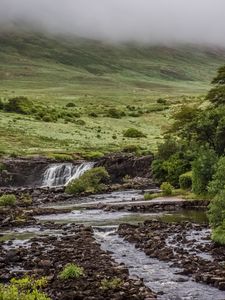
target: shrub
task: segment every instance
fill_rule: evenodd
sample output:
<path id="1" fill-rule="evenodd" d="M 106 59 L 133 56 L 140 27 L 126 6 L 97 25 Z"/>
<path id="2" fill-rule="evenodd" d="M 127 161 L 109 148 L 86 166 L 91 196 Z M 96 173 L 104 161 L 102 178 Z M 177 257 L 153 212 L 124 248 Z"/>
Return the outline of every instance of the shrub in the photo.
<path id="1" fill-rule="evenodd" d="M 135 138 L 146 137 L 146 135 L 140 131 L 134 128 L 130 128 L 126 130 L 123 135 L 125 137 L 131 138 Z"/>
<path id="2" fill-rule="evenodd" d="M 51 300 L 46 294 L 40 291 L 41 288 L 45 286 L 47 282 L 46 278 L 42 278 L 37 280 L 31 277 L 24 277 L 26 278 L 18 279 L 12 279 L 8 285 L 0 284 L 0 299 L 3 300 Z"/>
<path id="3" fill-rule="evenodd" d="M 84 270 L 83 268 L 76 265 L 77 264 L 70 263 L 65 266 L 65 267 L 59 275 L 60 279 L 62 280 L 73 279 L 78 278 L 84 275 Z"/>
<path id="4" fill-rule="evenodd" d="M 108 173 L 104 167 L 98 167 L 87 171 L 79 178 L 74 180 L 68 184 L 66 188 L 66 192 L 70 194 L 78 194 L 82 192 L 99 192 L 103 190 L 104 186 L 103 182 L 104 182 L 109 178 L 109 174 Z"/>
<path id="5" fill-rule="evenodd" d="M 155 179 L 158 180 L 158 183 L 162 183 L 164 181 L 171 183 L 173 186 L 178 187 L 179 185 L 179 176 L 187 171 L 187 169 L 190 169 L 190 165 L 189 160 L 185 158 L 181 159 L 179 153 L 176 153 L 168 158 L 167 160 L 161 159 L 157 159 L 153 161 L 151 166 L 153 173 Z"/>
<path id="6" fill-rule="evenodd" d="M 191 189 L 192 185 L 192 172 L 190 171 L 191 172 L 187 172 L 179 176 L 179 182 L 180 188 L 185 190 L 190 189 Z"/>
<path id="7" fill-rule="evenodd" d="M 212 234 L 212 240 L 216 243 L 220 244 L 221 245 L 225 245 L 225 220 L 222 225 L 217 227 L 218 228 L 213 229 Z"/>
<path id="8" fill-rule="evenodd" d="M 4 109 L 9 112 L 14 112 L 24 114 L 30 114 L 32 110 L 33 106 L 33 102 L 28 99 L 29 98 L 23 97 L 17 97 L 9 99 L 7 103 L 5 104 Z"/>
<path id="9" fill-rule="evenodd" d="M 86 122 L 84 120 L 80 119 L 79 120 L 75 120 L 74 123 L 81 126 L 85 126 L 86 124 Z"/>
<path id="10" fill-rule="evenodd" d="M 16 202 L 16 196 L 13 194 L 5 194 L 1 196 L 0 199 L 0 206 L 14 206 Z"/>
<path id="11" fill-rule="evenodd" d="M 106 116 L 112 118 L 120 119 L 121 117 L 125 116 L 125 113 L 120 111 L 115 108 L 112 108 L 108 110 Z"/>
<path id="12" fill-rule="evenodd" d="M 94 112 L 92 112 L 88 114 L 91 118 L 92 117 L 97 118 L 99 116 Z"/>
<path id="13" fill-rule="evenodd" d="M 4 104 L 2 100 L 0 98 L 0 109 L 1 111 L 4 107 Z"/>
<path id="14" fill-rule="evenodd" d="M 167 100 L 162 98 L 158 98 L 157 101 L 158 104 L 161 104 L 166 105 L 167 104 Z"/>
<path id="15" fill-rule="evenodd" d="M 209 221 L 212 227 L 215 228 L 222 225 L 225 219 L 225 189 L 224 189 L 218 193 L 214 199 L 210 202 L 209 207 L 208 215 Z"/>
<path id="16" fill-rule="evenodd" d="M 163 196 L 171 196 L 173 191 L 173 188 L 171 184 L 167 182 L 163 182 L 160 187 L 160 188 L 162 191 Z"/>
<path id="17" fill-rule="evenodd" d="M 200 149 L 199 153 L 196 159 L 193 161 L 192 166 L 192 186 L 193 192 L 197 194 L 198 195 L 203 194 L 207 192 L 207 187 L 209 183 L 212 179 L 213 174 L 215 169 L 215 165 L 217 161 L 217 157 L 214 150 L 210 149 Z"/>
<path id="18" fill-rule="evenodd" d="M 66 104 L 67 109 L 68 108 L 77 106 L 74 104 L 74 103 L 70 102 Z"/>
<path id="19" fill-rule="evenodd" d="M 180 149 L 178 142 L 174 139 L 169 136 L 170 137 L 165 138 L 165 141 L 162 143 L 158 145 L 158 149 L 157 156 L 158 159 L 167 160 L 173 155 L 179 151 Z"/>
<path id="20" fill-rule="evenodd" d="M 131 117 L 135 117 L 136 118 L 141 116 L 142 114 L 143 116 L 143 112 L 141 111 L 135 111 L 137 112 L 133 112 L 129 113 L 130 118 Z"/>
<path id="21" fill-rule="evenodd" d="M 57 121 L 57 117 L 54 115 L 47 114 L 49 115 L 44 115 L 42 119 L 44 122 L 56 122 Z"/>
<path id="22" fill-rule="evenodd" d="M 113 290 L 119 288 L 123 285 L 123 280 L 117 277 L 113 277 L 115 278 L 107 279 L 103 279 L 101 282 L 101 289 L 106 290 Z"/>
<path id="23" fill-rule="evenodd" d="M 208 190 L 210 195 L 212 196 L 216 196 L 221 190 L 225 189 L 225 157 L 221 157 L 216 165 L 216 170 L 215 174 L 214 174 L 212 179 L 214 179 L 209 183 Z"/>

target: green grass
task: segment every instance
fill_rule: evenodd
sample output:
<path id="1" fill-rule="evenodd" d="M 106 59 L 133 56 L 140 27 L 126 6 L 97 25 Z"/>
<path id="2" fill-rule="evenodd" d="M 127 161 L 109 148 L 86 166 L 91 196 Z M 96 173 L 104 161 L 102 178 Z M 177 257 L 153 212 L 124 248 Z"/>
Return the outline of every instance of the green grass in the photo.
<path id="1" fill-rule="evenodd" d="M 112 45 L 89 40 L 49 37 L 36 33 L 9 33 L 0 33 L 0 98 L 5 101 L 10 97 L 25 96 L 36 103 L 40 102 L 49 107 L 61 110 L 65 108 L 67 103 L 74 103 L 76 107 L 67 109 L 76 111 L 85 123 L 65 123 L 65 120 L 59 120 L 55 123 L 39 121 L 33 117 L 4 112 L 0 111 L 0 153 L 7 154 L 42 154 L 61 153 L 66 154 L 77 153 L 86 156 L 91 152 L 106 153 L 118 150 L 128 145 L 136 144 L 141 147 L 143 151 L 154 151 L 163 131 L 171 122 L 170 115 L 176 106 L 183 102 L 188 103 L 200 101 L 198 95 L 204 95 L 209 88 L 211 79 L 215 76 L 217 68 L 224 63 L 225 52 L 192 46 L 163 47 L 143 46 L 131 44 L 127 45 Z M 135 128 L 141 131 L 146 137 L 134 139 L 125 138 L 122 133 L 129 128 Z M 109 111 L 115 108 L 126 114 L 118 119 L 107 116 Z M 166 105 L 156 102 L 160 98 L 166 99 Z"/>

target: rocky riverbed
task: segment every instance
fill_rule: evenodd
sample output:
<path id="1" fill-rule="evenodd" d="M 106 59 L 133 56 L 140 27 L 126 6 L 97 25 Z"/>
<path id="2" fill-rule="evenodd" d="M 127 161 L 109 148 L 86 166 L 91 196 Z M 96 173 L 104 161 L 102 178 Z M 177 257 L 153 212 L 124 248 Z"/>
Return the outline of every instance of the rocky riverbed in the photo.
<path id="1" fill-rule="evenodd" d="M 48 276 L 48 285 L 45 290 L 53 300 L 80 299 L 88 300 L 119 299 L 155 299 L 155 293 L 160 300 L 188 299 L 194 300 L 225 300 L 225 293 L 219 289 L 224 290 L 225 274 L 225 260 L 224 247 L 219 247 L 210 242 L 210 231 L 206 223 L 198 224 L 193 222 L 205 222 L 206 218 L 204 210 L 186 210 L 190 206 L 176 205 L 183 202 L 175 200 L 176 211 L 165 211 L 169 204 L 166 199 L 150 203 L 146 212 L 132 210 L 125 208 L 130 203 L 139 206 L 143 198 L 143 191 L 128 190 L 71 199 L 39 204 L 35 201 L 32 205 L 0 210 L 0 281 L 6 283 L 13 277 L 20 277 L 27 273 L 39 277 Z M 85 271 L 83 276 L 75 280 L 60 281 L 59 274 L 65 265 L 72 262 L 82 267 Z M 118 277 L 122 283 L 118 286 L 108 289 L 103 288 L 102 280 L 110 280 Z M 110 206 L 123 205 L 124 209 L 106 209 Z M 191 222 L 174 223 L 174 219 L 191 220 Z"/>
<path id="2" fill-rule="evenodd" d="M 19 243 L 15 240 L 6 242 L 1 242 L 0 247 L 0 281 L 6 283 L 11 277 L 20 277 L 27 273 L 36 277 L 47 276 L 48 280 L 48 284 L 45 290 L 48 295 L 54 300 L 78 299 L 92 300 L 96 299 L 100 300 L 107 299 L 130 299 L 139 300 L 155 299 L 155 295 L 145 286 L 141 280 L 133 280 L 129 278 L 128 270 L 122 265 L 115 263 L 107 252 L 103 251 L 96 242 L 93 236 L 92 227 L 79 226 L 74 224 L 66 225 L 57 225 L 49 223 L 38 227 L 38 230 L 42 232 L 42 236 L 37 236 Z M 84 268 L 84 275 L 77 279 L 64 280 L 59 279 L 59 275 L 65 265 L 72 262 Z M 121 284 L 113 288 L 105 289 L 101 280 L 109 280 L 113 278 L 120 278 Z"/>
<path id="3" fill-rule="evenodd" d="M 136 247 L 144 251 L 147 256 L 168 262 L 173 262 L 173 266 L 181 268 L 183 270 L 180 274 L 191 276 L 196 282 L 203 282 L 225 291 L 225 249 L 223 246 L 219 246 L 210 241 L 210 231 L 207 225 L 194 224 L 189 222 L 179 223 L 167 223 L 160 221 L 145 221 L 144 223 L 137 225 L 124 224 L 119 226 L 119 235 L 129 242 L 135 244 Z"/>

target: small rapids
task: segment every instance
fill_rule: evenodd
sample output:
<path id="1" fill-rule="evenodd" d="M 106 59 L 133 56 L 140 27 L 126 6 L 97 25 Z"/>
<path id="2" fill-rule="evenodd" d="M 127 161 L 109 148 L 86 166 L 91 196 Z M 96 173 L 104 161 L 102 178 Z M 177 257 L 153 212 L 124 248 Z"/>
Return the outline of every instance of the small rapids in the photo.
<path id="1" fill-rule="evenodd" d="M 154 292 L 158 293 L 158 299 L 161 300 L 225 300 L 225 293 L 215 288 L 192 281 L 188 276 L 179 275 L 181 269 L 170 267 L 170 264 L 146 256 L 145 253 L 135 248 L 135 246 L 125 241 L 117 235 L 115 226 L 111 227 L 109 226 L 105 227 L 94 227 L 94 232 L 96 240 L 100 243 L 103 250 L 109 251 L 114 259 L 119 263 L 123 263 L 128 269 L 131 277 L 139 278 L 143 278 L 145 285 L 152 289 Z"/>
<path id="2" fill-rule="evenodd" d="M 49 165 L 45 172 L 44 172 L 42 180 L 42 187 L 55 187 L 68 185 L 71 181 L 78 178 L 82 175 L 87 171 L 91 169 L 94 165 L 94 163 L 92 162 L 85 162 L 79 165 L 73 165 L 72 163 L 68 163 L 54 164 Z"/>

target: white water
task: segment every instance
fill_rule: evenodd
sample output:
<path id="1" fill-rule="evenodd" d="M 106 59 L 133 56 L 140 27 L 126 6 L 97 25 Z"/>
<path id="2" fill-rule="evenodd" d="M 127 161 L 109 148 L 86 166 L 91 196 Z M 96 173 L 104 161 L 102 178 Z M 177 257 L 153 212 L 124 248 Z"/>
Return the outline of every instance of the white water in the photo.
<path id="1" fill-rule="evenodd" d="M 86 162 L 76 166 L 71 163 L 52 164 L 48 167 L 43 175 L 42 184 L 43 187 L 54 187 L 68 185 L 68 183 L 75 179 L 79 178 L 85 172 L 90 169 L 94 166 L 94 162 Z"/>

